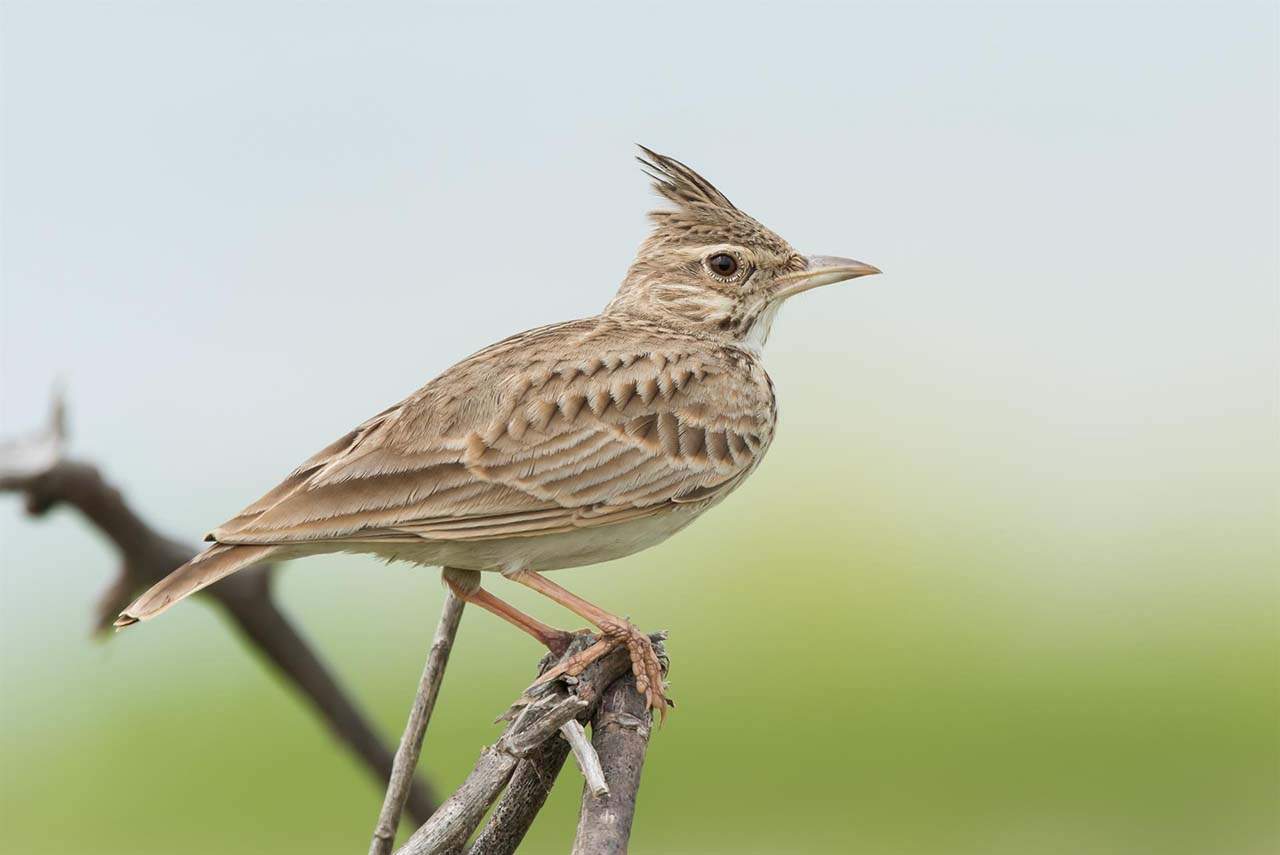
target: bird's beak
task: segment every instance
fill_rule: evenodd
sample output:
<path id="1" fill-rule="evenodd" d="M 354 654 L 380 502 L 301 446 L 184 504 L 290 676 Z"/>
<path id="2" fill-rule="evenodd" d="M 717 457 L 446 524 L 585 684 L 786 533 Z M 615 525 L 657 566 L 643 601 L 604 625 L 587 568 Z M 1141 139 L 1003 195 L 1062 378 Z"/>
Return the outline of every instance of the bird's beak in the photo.
<path id="1" fill-rule="evenodd" d="M 878 274 L 882 271 L 871 265 L 848 258 L 829 256 L 807 256 L 807 265 L 804 270 L 789 274 L 775 280 L 775 296 L 781 300 L 814 288 L 863 276 Z"/>

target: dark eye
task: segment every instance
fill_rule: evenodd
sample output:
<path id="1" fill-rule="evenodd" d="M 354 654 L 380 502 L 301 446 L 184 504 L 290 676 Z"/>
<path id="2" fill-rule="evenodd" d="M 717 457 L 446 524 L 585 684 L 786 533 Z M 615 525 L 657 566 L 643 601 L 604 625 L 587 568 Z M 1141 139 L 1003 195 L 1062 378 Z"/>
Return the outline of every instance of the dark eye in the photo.
<path id="1" fill-rule="evenodd" d="M 707 259 L 707 264 L 711 271 L 718 275 L 726 278 L 731 277 L 739 270 L 739 264 L 736 258 L 732 255 L 728 253 L 718 253 L 711 256 Z"/>

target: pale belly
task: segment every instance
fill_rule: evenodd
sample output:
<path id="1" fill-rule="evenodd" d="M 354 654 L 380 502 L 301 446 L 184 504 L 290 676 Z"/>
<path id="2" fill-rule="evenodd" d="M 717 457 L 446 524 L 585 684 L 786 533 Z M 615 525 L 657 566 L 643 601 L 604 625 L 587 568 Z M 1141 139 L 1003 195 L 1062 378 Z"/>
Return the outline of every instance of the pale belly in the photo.
<path id="1" fill-rule="evenodd" d="M 542 571 L 589 565 L 627 556 L 657 545 L 685 527 L 709 508 L 710 502 L 675 507 L 664 513 L 620 523 L 580 529 L 569 532 L 526 537 L 502 538 L 467 542 L 457 541 L 424 541 L 420 543 L 380 543 L 334 545 L 341 551 L 374 554 L 390 561 L 403 561 L 430 566 L 447 566 L 470 570 L 512 572 L 523 570 Z"/>

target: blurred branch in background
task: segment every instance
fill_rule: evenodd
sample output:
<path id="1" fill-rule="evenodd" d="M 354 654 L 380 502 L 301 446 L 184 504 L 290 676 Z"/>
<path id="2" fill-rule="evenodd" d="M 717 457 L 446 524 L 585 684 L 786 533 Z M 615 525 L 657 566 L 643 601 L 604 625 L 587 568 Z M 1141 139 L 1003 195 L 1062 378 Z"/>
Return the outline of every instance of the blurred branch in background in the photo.
<path id="1" fill-rule="evenodd" d="M 94 630 L 100 634 L 108 628 L 119 611 L 138 594 L 193 557 L 196 551 L 157 532 L 132 510 L 120 492 L 105 481 L 95 465 L 66 459 L 66 418 L 62 395 L 56 394 L 49 426 L 31 436 L 0 442 L 0 491 L 24 494 L 28 514 L 37 518 L 62 503 L 75 508 L 113 543 L 122 557 L 120 572 L 98 600 Z M 325 721 L 334 735 L 361 759 L 380 782 L 390 779 L 393 758 L 364 716 L 310 646 L 276 606 L 270 592 L 274 565 L 262 564 L 229 577 L 200 593 L 216 602 L 267 660 L 308 699 Z M 417 822 L 426 822 L 436 807 L 428 784 L 414 779 L 405 797 L 408 811 Z"/>

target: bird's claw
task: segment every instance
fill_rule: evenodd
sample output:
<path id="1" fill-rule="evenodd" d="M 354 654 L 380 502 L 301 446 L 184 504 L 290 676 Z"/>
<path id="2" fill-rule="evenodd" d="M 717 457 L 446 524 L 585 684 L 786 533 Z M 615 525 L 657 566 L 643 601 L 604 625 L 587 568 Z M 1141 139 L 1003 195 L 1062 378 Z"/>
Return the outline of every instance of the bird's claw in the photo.
<path id="1" fill-rule="evenodd" d="M 647 708 L 650 712 L 657 711 L 660 717 L 660 722 L 664 723 L 670 703 L 665 695 L 664 672 L 663 666 L 650 638 L 628 621 L 619 620 L 601 627 L 605 637 L 617 645 L 625 644 L 629 654 L 637 691 L 645 698 Z"/>
<path id="2" fill-rule="evenodd" d="M 533 684 L 537 686 L 565 676 L 574 677 L 579 675 L 593 662 L 620 646 L 626 645 L 637 690 L 645 699 L 647 710 L 659 712 L 660 722 L 665 722 L 668 708 L 674 706 L 666 697 L 665 692 L 663 663 L 656 651 L 650 638 L 627 621 L 619 620 L 601 626 L 602 637 L 589 647 L 561 662 L 542 674 Z"/>

